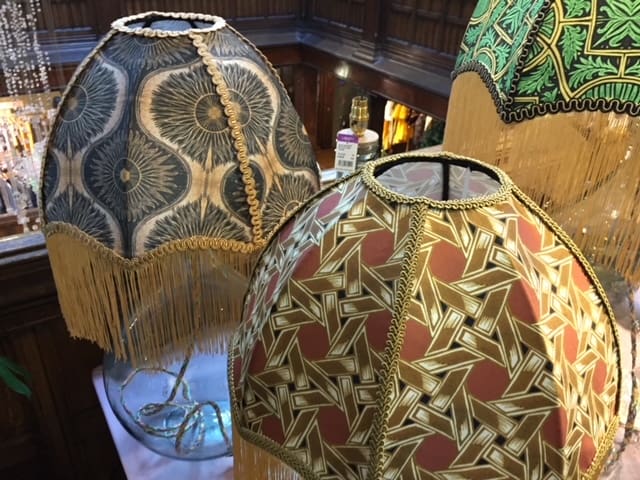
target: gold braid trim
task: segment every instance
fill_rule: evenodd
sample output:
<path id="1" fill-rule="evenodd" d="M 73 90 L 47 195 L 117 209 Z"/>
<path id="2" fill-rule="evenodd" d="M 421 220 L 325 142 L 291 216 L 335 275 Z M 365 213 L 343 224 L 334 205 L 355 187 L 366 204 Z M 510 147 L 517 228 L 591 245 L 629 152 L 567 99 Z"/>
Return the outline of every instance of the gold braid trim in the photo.
<path id="1" fill-rule="evenodd" d="M 226 28 L 233 33 L 246 44 L 248 48 L 252 49 L 256 54 L 267 66 L 272 75 L 276 78 L 282 90 L 281 96 L 282 95 L 288 96 L 287 89 L 282 80 L 277 70 L 261 50 L 257 48 L 255 44 L 254 44 L 238 31 L 230 25 L 226 25 Z M 321 170 L 316 158 L 314 174 L 317 177 L 318 187 L 321 188 Z M 302 119 L 300 119 L 301 123 Z"/>
<path id="2" fill-rule="evenodd" d="M 205 352 L 225 353 L 233 331 L 241 317 L 242 303 L 249 275 L 260 251 L 248 252 L 214 250 L 207 247 L 216 244 L 215 240 L 197 238 L 180 241 L 149 253 L 139 259 L 124 259 L 74 227 L 54 224 L 47 226 L 47 244 L 61 309 L 71 335 L 94 341 L 104 350 L 113 352 L 117 358 L 130 360 L 134 365 L 150 362 L 154 363 L 181 358 L 193 346 Z"/>
<path id="3" fill-rule="evenodd" d="M 239 478 L 269 480 L 320 480 L 319 476 L 311 469 L 311 465 L 303 463 L 300 458 L 289 453 L 280 446 L 264 437 L 256 435 L 253 431 L 245 429 L 241 431 L 234 427 L 233 438 L 233 478 Z"/>
<path id="4" fill-rule="evenodd" d="M 43 196 L 44 188 L 44 173 L 46 165 L 46 155 L 49 151 L 52 137 L 52 133 L 56 131 L 60 118 L 61 109 L 64 104 L 71 89 L 75 84 L 79 76 L 91 61 L 96 57 L 98 53 L 111 38 L 115 34 L 115 30 L 109 30 L 98 43 L 88 56 L 83 59 L 74 72 L 71 78 L 67 84 L 56 109 L 52 126 L 47 136 L 44 151 L 45 155 L 41 163 L 39 185 L 41 190 L 38 192 L 39 202 L 38 208 L 39 210 L 39 215 L 43 222 L 46 223 L 46 212 L 44 208 L 45 200 Z"/>
<path id="5" fill-rule="evenodd" d="M 368 478 L 375 479 L 382 478 L 385 460 L 384 447 L 388 417 L 391 412 L 391 398 L 395 376 L 404 339 L 409 306 L 416 282 L 417 261 L 418 257 L 417 253 L 420 243 L 421 235 L 425 225 L 428 210 L 426 205 L 420 204 L 412 207 L 412 213 L 411 224 L 407 240 L 402 270 L 398 283 L 392 321 L 383 356 L 383 368 L 380 374 L 380 387 L 378 391 L 377 407 L 371 437 L 372 457 L 371 461 L 372 469 Z"/>
<path id="6" fill-rule="evenodd" d="M 601 440 L 596 453 L 588 470 L 581 475 L 581 480 L 598 480 L 613 447 L 615 438 L 619 427 L 619 419 L 617 414 L 610 423 L 604 436 Z"/>
<path id="7" fill-rule="evenodd" d="M 370 190 L 377 195 L 392 202 L 410 204 L 422 204 L 432 208 L 453 210 L 472 209 L 494 205 L 506 201 L 512 190 L 513 184 L 507 175 L 497 168 L 474 159 L 445 152 L 429 153 L 413 152 L 411 153 L 402 153 L 389 156 L 365 164 L 361 171 L 363 181 Z M 470 200 L 460 200 L 456 199 L 443 201 L 439 201 L 423 196 L 412 197 L 395 192 L 381 184 L 376 177 L 376 173 L 382 166 L 389 167 L 393 164 L 399 164 L 415 160 L 422 161 L 428 161 L 464 167 L 468 167 L 482 171 L 496 180 L 501 185 L 494 194 L 475 197 Z"/>
<path id="8" fill-rule="evenodd" d="M 237 465 L 245 461 L 245 453 L 251 456 L 248 461 L 253 461 L 265 465 L 272 465 L 273 458 L 280 460 L 298 472 L 298 477 L 290 477 L 284 476 L 281 480 L 296 480 L 300 478 L 306 480 L 319 480 L 318 476 L 311 470 L 309 465 L 303 462 L 299 458 L 268 438 L 241 426 L 242 422 L 238 399 L 235 390 L 235 381 L 233 373 L 233 365 L 238 353 L 238 336 L 234 333 L 229 350 L 227 372 L 231 403 L 231 409 L 234 426 L 234 472 L 238 475 L 246 470 L 238 470 Z M 270 232 L 265 242 L 265 250 L 269 247 L 285 224 L 293 219 L 299 212 L 337 186 L 348 181 L 354 181 L 354 177 L 360 176 L 361 172 L 357 171 L 335 181 L 313 195 L 307 200 L 294 209 Z M 241 476 L 237 478 L 261 478 L 265 471 L 260 471 L 260 475 L 253 477 L 249 476 L 245 477 Z M 260 457 L 258 448 L 265 450 L 264 457 Z M 251 279 L 260 266 L 256 265 L 251 275 Z M 283 468 L 282 472 L 289 472 L 278 463 L 277 469 Z M 242 442 L 243 446 L 236 448 L 237 442 Z M 258 447 L 252 449 L 250 445 Z M 282 476 L 289 473 L 281 473 Z"/>
<path id="9" fill-rule="evenodd" d="M 147 11 L 143 13 L 121 18 L 113 22 L 111 27 L 118 32 L 142 36 L 150 38 L 159 38 L 189 36 L 193 33 L 207 33 L 215 31 L 225 27 L 226 21 L 220 17 L 211 15 L 196 13 L 174 12 Z M 157 29 L 146 27 L 131 28 L 127 24 L 148 18 L 149 17 L 159 17 L 165 19 L 169 19 L 208 22 L 212 23 L 211 27 L 202 28 L 192 28 L 180 31 L 174 31 Z"/>
<path id="10" fill-rule="evenodd" d="M 124 268 L 135 268 L 175 252 L 193 250 L 219 250 L 248 255 L 260 253 L 261 248 L 257 245 L 240 242 L 235 240 L 198 236 L 175 240 L 166 243 L 154 249 L 134 258 L 127 258 L 120 255 L 74 225 L 61 222 L 51 222 L 44 226 L 42 230 L 46 238 L 56 234 L 64 234 L 84 244 L 98 254 L 120 265 Z"/>
<path id="11" fill-rule="evenodd" d="M 505 201 L 512 195 L 519 200 L 533 213 L 556 235 L 575 257 L 583 268 L 587 276 L 592 283 L 610 319 L 618 354 L 618 372 L 621 372 L 620 339 L 614 313 L 604 289 L 590 264 L 582 252 L 568 234 L 543 210 L 514 184 L 506 174 L 500 169 L 480 161 L 468 157 L 456 155 L 448 152 L 441 152 L 429 154 L 415 152 L 392 155 L 366 164 L 361 170 L 362 180 L 372 192 L 381 197 L 394 202 L 412 204 L 422 204 L 432 208 L 443 209 L 473 209 L 497 204 Z M 409 161 L 413 159 L 439 161 L 447 161 L 460 166 L 471 165 L 493 176 L 502 185 L 497 191 L 490 195 L 477 197 L 470 200 L 458 200 L 438 201 L 425 197 L 411 197 L 397 193 L 383 186 L 376 178 L 376 172 L 380 167 Z M 619 387 L 617 402 L 620 406 L 620 389 Z"/>
<path id="12" fill-rule="evenodd" d="M 245 187 L 245 191 L 252 225 L 253 241 L 260 246 L 264 245 L 262 225 L 262 215 L 257 195 L 255 180 L 249 162 L 245 137 L 238 119 L 238 113 L 232 103 L 228 87 L 220 71 L 216 65 L 216 61 L 208 49 L 203 37 L 191 32 L 189 35 L 211 77 L 228 119 L 229 128 L 233 138 L 240 169 Z"/>

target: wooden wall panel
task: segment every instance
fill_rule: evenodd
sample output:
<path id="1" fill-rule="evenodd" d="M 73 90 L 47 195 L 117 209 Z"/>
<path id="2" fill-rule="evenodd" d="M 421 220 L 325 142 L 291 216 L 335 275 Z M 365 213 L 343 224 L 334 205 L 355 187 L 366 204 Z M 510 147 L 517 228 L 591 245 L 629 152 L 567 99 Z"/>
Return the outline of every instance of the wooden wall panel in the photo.
<path id="1" fill-rule="evenodd" d="M 96 17 L 94 7 L 95 2 L 91 0 L 42 0 L 42 3 L 50 3 L 51 19 L 57 30 L 86 29 L 94 27 L 96 23 Z"/>
<path id="2" fill-rule="evenodd" d="M 134 0 L 124 0 L 124 10 L 123 15 L 131 15 L 152 10 L 164 11 L 191 12 L 211 14 L 225 17 L 229 17 L 231 6 L 237 2 L 226 0 Z"/>
<path id="3" fill-rule="evenodd" d="M 304 63 L 313 67 L 319 72 L 319 76 L 332 76 L 334 83 L 336 78 L 333 73 L 338 69 L 342 69 L 347 66 L 349 73 L 347 80 L 357 85 L 366 91 L 404 104 L 418 111 L 427 113 L 441 119 L 445 119 L 448 102 L 448 96 L 441 95 L 407 83 L 399 79 L 380 74 L 369 67 L 354 63 L 347 63 L 326 52 L 309 47 L 304 47 L 302 56 Z M 318 143 L 320 148 L 326 148 L 327 140 L 323 135 L 333 135 L 324 131 L 327 120 L 323 117 L 330 114 L 330 107 L 327 111 L 327 105 L 332 105 L 332 95 L 322 95 L 328 88 L 324 84 L 329 82 L 321 78 L 319 87 L 318 136 Z M 325 98 L 331 98 L 330 103 L 325 102 Z"/>
<path id="4" fill-rule="evenodd" d="M 357 32 L 362 32 L 365 22 L 366 0 L 308 0 L 308 14 L 311 20 L 329 25 L 330 26 Z"/>
<path id="5" fill-rule="evenodd" d="M 236 3 L 236 10 L 234 18 L 253 17 L 251 18 L 288 17 L 296 17 L 299 12 L 299 0 L 250 0 L 248 1 L 241 1 Z"/>
<path id="6" fill-rule="evenodd" d="M 314 147 L 318 147 L 318 73 L 314 68 L 304 65 L 296 65 L 294 68 L 294 91 L 292 97 L 297 111 L 300 116 Z"/>
<path id="7" fill-rule="evenodd" d="M 130 15 L 151 10 L 191 12 L 217 15 L 229 20 L 242 18 L 297 17 L 300 5 L 299 0 L 244 0 L 240 1 L 230 0 L 124 0 L 124 15 Z"/>
<path id="8" fill-rule="evenodd" d="M 470 0 L 387 0 L 387 15 L 384 35 L 386 43 L 391 45 L 416 46 L 454 58 L 457 54 L 468 21 L 475 6 L 475 2 Z"/>

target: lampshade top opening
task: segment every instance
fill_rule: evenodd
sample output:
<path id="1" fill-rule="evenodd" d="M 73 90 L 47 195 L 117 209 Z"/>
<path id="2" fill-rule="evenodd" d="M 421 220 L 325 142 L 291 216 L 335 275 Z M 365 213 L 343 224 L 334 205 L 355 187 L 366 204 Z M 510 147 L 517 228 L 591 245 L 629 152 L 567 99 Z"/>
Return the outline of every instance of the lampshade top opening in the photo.
<path id="1" fill-rule="evenodd" d="M 492 202 L 499 199 L 508 191 L 510 183 L 502 173 L 474 160 L 444 154 L 435 156 L 423 155 L 405 156 L 396 160 L 389 159 L 370 166 L 370 182 L 375 189 L 398 200 L 412 203 L 423 201 L 444 208 L 464 208 L 466 202 L 472 202 L 477 206 L 479 202 Z"/>
<path id="2" fill-rule="evenodd" d="M 215 31 L 225 26 L 226 22 L 223 18 L 211 15 L 167 12 L 161 12 L 152 11 L 124 18 L 118 20 L 113 23 L 113 28 L 121 32 L 147 36 L 178 35 L 184 35 L 195 32 L 200 33 Z"/>
<path id="3" fill-rule="evenodd" d="M 135 21 L 127 24 L 128 27 L 133 29 L 144 28 L 150 28 L 156 30 L 176 31 L 177 32 L 194 28 L 201 29 L 210 28 L 213 24 L 202 22 L 170 19 L 154 18 L 149 18 L 151 19 L 140 21 Z"/>

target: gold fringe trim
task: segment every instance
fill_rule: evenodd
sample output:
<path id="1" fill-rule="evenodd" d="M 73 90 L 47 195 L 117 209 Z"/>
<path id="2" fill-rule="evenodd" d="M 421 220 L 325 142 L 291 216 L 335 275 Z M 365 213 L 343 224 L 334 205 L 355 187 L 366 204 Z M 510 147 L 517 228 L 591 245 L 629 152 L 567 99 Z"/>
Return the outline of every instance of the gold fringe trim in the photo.
<path id="1" fill-rule="evenodd" d="M 452 89 L 443 148 L 464 155 L 468 155 L 497 166 L 505 171 L 519 187 L 558 222 L 574 240 L 590 261 L 615 270 L 632 283 L 640 282 L 640 218 L 637 209 L 640 198 L 637 181 L 640 176 L 640 119 L 623 114 L 594 112 L 589 111 L 553 114 L 538 117 L 519 123 L 504 123 L 497 111 L 490 93 L 480 76 L 474 72 L 467 72 L 456 78 Z"/>
<path id="2" fill-rule="evenodd" d="M 259 251 L 249 254 L 239 252 L 188 248 L 167 250 L 161 255 L 147 255 L 144 260 L 128 261 L 106 248 L 96 248 L 90 240 L 68 232 L 56 231 L 47 233 L 47 244 L 61 309 L 71 335 L 94 341 L 104 350 L 113 352 L 117 358 L 130 360 L 133 364 L 163 362 L 180 358 L 194 347 L 202 351 L 219 354 L 225 353 L 232 334 L 241 317 L 242 305 L 249 278 Z"/>
<path id="3" fill-rule="evenodd" d="M 302 478 L 298 473 L 281 460 L 259 447 L 243 439 L 237 430 L 234 429 L 233 439 L 234 461 L 234 478 L 244 480 L 301 480 Z"/>

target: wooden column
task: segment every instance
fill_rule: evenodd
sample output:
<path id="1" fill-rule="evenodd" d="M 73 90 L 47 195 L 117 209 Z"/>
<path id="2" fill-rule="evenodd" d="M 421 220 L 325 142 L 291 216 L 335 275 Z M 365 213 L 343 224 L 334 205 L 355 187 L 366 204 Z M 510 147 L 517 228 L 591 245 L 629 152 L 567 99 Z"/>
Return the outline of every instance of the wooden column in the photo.
<path id="1" fill-rule="evenodd" d="M 332 71 L 318 73 L 318 98 L 317 121 L 317 146 L 321 149 L 327 149 L 332 148 L 336 133 L 333 129 L 333 117 L 332 113 L 336 87 L 336 77 Z"/>
<path id="2" fill-rule="evenodd" d="M 354 52 L 354 56 L 362 60 L 370 62 L 374 61 L 378 52 L 383 23 L 383 0 L 366 0 L 365 7 L 365 11 L 364 28 L 358 49 Z"/>
<path id="3" fill-rule="evenodd" d="M 317 148 L 318 144 L 318 73 L 314 68 L 303 65 L 296 65 L 294 72 L 294 96 L 293 100 L 297 111 L 300 116 L 314 147 Z"/>

